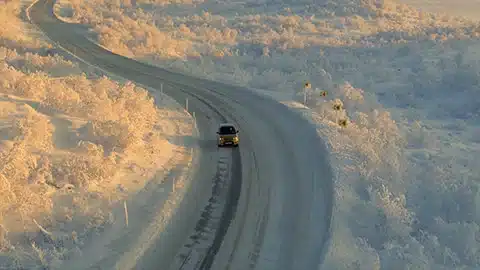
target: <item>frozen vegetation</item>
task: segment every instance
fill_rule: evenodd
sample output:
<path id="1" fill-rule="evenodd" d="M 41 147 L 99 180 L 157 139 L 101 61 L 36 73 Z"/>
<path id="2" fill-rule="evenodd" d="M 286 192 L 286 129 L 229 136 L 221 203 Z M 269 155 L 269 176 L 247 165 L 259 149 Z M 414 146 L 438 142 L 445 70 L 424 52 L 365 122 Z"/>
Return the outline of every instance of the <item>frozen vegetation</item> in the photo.
<path id="1" fill-rule="evenodd" d="M 399 0 L 399 2 L 407 4 L 412 6 L 426 11 L 452 15 L 465 17 L 478 20 L 480 17 L 480 9 L 478 8 L 480 5 L 480 0 L 460 0 L 456 1 L 446 0 Z"/>
<path id="2" fill-rule="evenodd" d="M 126 81 L 121 83 L 99 75 L 97 71 L 68 60 L 55 52 L 41 34 L 21 19 L 26 2 L 8 1 L 0 5 L 0 54 L 0 269 L 50 269 L 80 250 L 82 246 L 113 222 L 123 224 L 125 217 L 112 215 L 112 210 L 118 202 L 129 197 L 142 188 L 161 166 L 167 167 L 184 147 L 172 143 L 172 137 L 192 135 L 192 119 L 166 97 L 151 97 L 146 90 Z"/>
<path id="3" fill-rule="evenodd" d="M 56 8 L 57 14 L 92 27 L 92 33 L 99 43 L 118 53 L 194 75 L 251 87 L 288 93 L 298 101 L 303 101 L 301 88 L 308 79 L 315 90 L 309 92 L 307 102 L 311 110 L 304 111 L 318 126 L 319 132 L 327 141 L 337 173 L 333 239 L 325 269 L 477 269 L 480 265 L 480 157 L 479 95 L 480 24 L 474 21 L 419 11 L 411 7 L 389 1 L 342 0 L 338 1 L 239 1 L 99 0 L 61 0 Z M 290 106 L 299 107 L 297 103 L 288 102 Z"/>

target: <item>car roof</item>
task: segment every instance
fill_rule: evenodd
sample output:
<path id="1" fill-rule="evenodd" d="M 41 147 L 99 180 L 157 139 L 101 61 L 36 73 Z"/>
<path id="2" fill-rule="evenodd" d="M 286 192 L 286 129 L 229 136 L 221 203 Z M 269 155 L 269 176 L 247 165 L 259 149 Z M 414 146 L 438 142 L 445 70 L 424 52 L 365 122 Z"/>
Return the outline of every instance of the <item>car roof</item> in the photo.
<path id="1" fill-rule="evenodd" d="M 222 123 L 221 125 L 220 123 L 220 127 L 234 127 L 236 126 L 230 123 Z"/>

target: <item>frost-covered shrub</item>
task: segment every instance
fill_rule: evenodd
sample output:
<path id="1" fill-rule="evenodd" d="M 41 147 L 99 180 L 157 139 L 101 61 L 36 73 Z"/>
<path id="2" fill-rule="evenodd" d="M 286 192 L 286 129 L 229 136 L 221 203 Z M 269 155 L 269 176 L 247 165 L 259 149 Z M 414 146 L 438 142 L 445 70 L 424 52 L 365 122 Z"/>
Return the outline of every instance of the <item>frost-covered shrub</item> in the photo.
<path id="1" fill-rule="evenodd" d="M 426 148 L 428 149 L 436 147 L 437 143 L 436 144 L 436 139 L 434 136 L 430 135 L 430 132 L 424 127 L 420 121 L 414 121 L 416 122 L 412 123 L 406 135 L 407 143 L 409 148 L 418 149 Z"/>
<path id="2" fill-rule="evenodd" d="M 405 141 L 396 122 L 391 115 L 362 90 L 354 87 L 348 82 L 319 95 L 311 96 L 310 106 L 315 113 L 316 121 L 325 126 L 319 130 L 322 137 L 327 139 L 334 160 L 343 166 L 336 167 L 338 177 L 335 182 L 338 203 L 335 221 L 342 224 L 333 225 L 348 231 L 357 242 L 353 243 L 349 246 L 342 242 L 339 230 L 335 231 L 332 249 L 336 251 L 325 264 L 334 269 L 346 269 L 337 265 L 339 260 L 345 260 L 345 264 L 356 269 L 371 269 L 384 264 L 385 256 L 378 252 L 396 241 L 403 241 L 410 238 L 411 225 L 415 217 L 408 204 L 404 183 L 406 160 L 404 151 Z M 362 254 L 367 257 L 357 258 L 349 257 L 343 259 L 340 250 Z M 339 125 L 339 119 L 346 119 L 348 124 L 344 126 Z M 363 259 L 368 266 L 363 268 Z"/>
<path id="3" fill-rule="evenodd" d="M 16 68 L 26 73 L 43 72 L 56 77 L 65 76 L 73 74 L 80 74 L 80 68 L 70 61 L 66 60 L 57 54 L 53 56 L 43 56 L 37 53 L 27 53 L 21 57 L 11 59 L 7 59 L 7 63 Z"/>
<path id="4" fill-rule="evenodd" d="M 118 83 L 106 77 L 98 77 L 98 70 L 81 69 L 88 73 L 82 74 L 79 64 L 66 60 L 55 50 L 49 50 L 52 46 L 43 41 L 41 34 L 31 35 L 32 27 L 19 19 L 22 1 L 8 1 L 0 5 L 0 24 L 9 26 L 0 28 L 0 269 L 17 269 L 56 268 L 58 262 L 68 257 L 77 250 L 91 229 L 98 229 L 113 221 L 112 206 L 120 197 L 127 195 L 125 188 L 120 192 L 115 181 L 129 181 L 128 174 L 135 174 L 135 185 L 129 185 L 129 191 L 139 187 L 151 171 L 156 170 L 163 159 L 159 159 L 160 154 L 167 157 L 173 149 L 162 134 L 157 134 L 154 130 L 165 123 L 171 128 L 171 111 L 166 109 L 170 114 L 162 116 L 147 91 L 131 83 Z M 117 171 L 122 171 L 122 178 L 117 176 Z M 152 43 L 152 37 L 147 35 L 148 42 Z M 127 22 L 136 25 L 135 19 Z"/>
<path id="5" fill-rule="evenodd" d="M 160 64 L 171 58 L 202 57 L 222 58 L 226 56 L 233 56 L 247 43 L 259 44 L 283 52 L 288 52 L 292 49 L 302 49 L 319 46 L 383 45 L 389 43 L 404 43 L 409 40 L 418 39 L 430 40 L 435 32 L 432 28 L 440 28 L 446 39 L 471 37 L 480 32 L 475 23 L 457 18 L 445 18 L 438 15 L 421 12 L 413 8 L 390 1 L 377 2 L 367 1 L 348 1 L 323 3 L 319 8 L 312 4 L 302 8 L 301 15 L 293 13 L 289 8 L 276 15 L 251 14 L 249 9 L 237 10 L 237 15 L 225 14 L 223 9 L 201 1 L 195 4 L 204 4 L 203 8 L 195 11 L 188 1 L 183 8 L 191 11 L 194 15 L 186 15 L 181 10 L 176 17 L 174 12 L 163 10 L 163 5 L 175 4 L 167 1 L 161 3 L 161 7 L 155 7 L 159 3 L 145 6 L 140 4 L 135 6 L 110 0 L 81 2 L 73 1 L 70 5 L 74 12 L 77 21 L 94 27 L 100 42 L 115 52 L 145 60 L 146 57 Z M 264 8 L 272 9 L 268 4 Z"/>
<path id="6" fill-rule="evenodd" d="M 90 156 L 73 154 L 56 161 L 52 170 L 52 175 L 55 180 L 55 185 L 60 186 L 67 184 L 71 184 L 76 187 L 86 188 L 91 184 L 97 184 L 107 180 L 114 175 L 116 169 L 113 163 L 105 157 L 97 155 Z"/>
<path id="7" fill-rule="evenodd" d="M 376 182 L 389 186 L 393 185 L 393 183 L 402 172 L 403 156 L 402 149 L 404 145 L 404 141 L 396 124 L 389 112 L 380 108 L 371 110 L 373 103 L 365 104 L 369 101 L 365 97 L 362 90 L 355 88 L 347 83 L 339 87 L 333 91 L 329 91 L 325 97 L 321 96 L 314 97 L 315 104 L 313 108 L 324 119 L 322 120 L 337 126 L 340 120 L 346 120 L 347 125 L 343 128 L 338 130 L 340 136 L 346 140 L 342 145 L 338 145 L 339 149 L 334 149 L 334 151 L 341 151 L 343 145 L 349 145 L 355 147 L 356 153 L 360 154 L 356 161 L 363 176 Z M 397 173 L 391 176 L 392 171 Z"/>
<path id="8" fill-rule="evenodd" d="M 44 98 L 41 103 L 42 107 L 47 108 L 53 111 L 60 112 L 67 114 L 72 114 L 77 111 L 80 106 L 81 102 L 80 94 L 73 89 L 68 87 L 67 88 L 65 84 L 59 83 L 57 84 L 50 84 L 46 86 Z"/>
<path id="9" fill-rule="evenodd" d="M 153 100 L 146 91 L 130 83 L 119 84 L 105 77 L 98 78 L 79 73 L 76 65 L 57 56 L 47 57 L 32 53 L 17 52 L 9 48 L 0 47 L 0 141 L 0 193 L 3 194 L 0 200 L 0 225 L 10 232 L 0 240 L 0 248 L 3 256 L 0 262 L 2 267 L 8 264 L 6 256 L 15 256 L 13 247 L 24 248 L 20 243 L 25 231 L 35 231 L 39 228 L 33 220 L 53 226 L 59 208 L 64 202 L 57 201 L 62 194 L 74 194 L 85 201 L 75 204 L 61 206 L 67 208 L 70 216 L 85 221 L 88 228 L 99 226 L 109 220 L 108 212 L 100 214 L 87 209 L 92 207 L 86 197 L 93 187 L 106 189 L 120 166 L 127 166 L 121 162 L 138 153 L 149 153 L 144 155 L 145 163 L 154 162 L 164 145 L 164 138 L 149 136 L 154 125 L 158 124 L 159 114 Z M 25 252 L 46 252 L 50 254 L 45 264 L 49 264 L 61 254 L 53 252 L 55 245 L 50 246 L 34 241 L 40 246 L 30 251 L 30 245 Z M 81 125 L 93 127 L 86 134 L 82 133 Z M 105 200 L 100 192 L 95 199 L 98 202 Z M 29 259 L 23 258 L 22 265 L 26 267 Z M 55 231 L 54 236 L 63 235 Z M 149 142 L 158 144 L 150 147 Z M 71 222 L 67 217 L 65 223 Z"/>
<path id="10" fill-rule="evenodd" d="M 177 38 L 173 35 L 169 33 L 165 33 L 157 30 L 156 26 L 147 23 L 148 19 L 135 19 L 120 15 L 116 18 L 108 18 L 103 14 L 106 23 L 102 22 L 95 25 L 95 30 L 98 34 L 100 44 L 112 49 L 114 52 L 129 56 L 143 57 L 148 56 L 154 58 L 159 57 L 172 58 L 183 57 L 187 55 L 191 45 L 189 41 Z"/>
<path id="11" fill-rule="evenodd" d="M 84 128 L 86 134 L 81 134 L 81 138 L 84 140 L 88 140 L 102 146 L 108 153 L 115 150 L 118 151 L 122 151 L 122 150 L 139 144 L 142 138 L 143 134 L 138 132 L 135 128 L 124 123 L 110 120 L 110 121 L 101 122 L 97 121 L 87 123 Z"/>
<path id="12" fill-rule="evenodd" d="M 439 137 L 447 135 L 426 120 L 429 124 L 416 121 L 406 127 L 406 123 L 394 121 L 390 113 L 376 104 L 375 100 L 362 91 L 348 84 L 329 91 L 327 96 L 311 96 L 310 104 L 321 127 L 319 131 L 322 137 L 327 139 L 334 161 L 342 165 L 336 168 L 337 212 L 333 223 L 340 229 L 335 229 L 331 252 L 325 264 L 331 269 L 343 269 L 354 266 L 360 269 L 370 269 L 374 266 L 363 267 L 362 260 L 370 258 L 364 247 L 373 248 L 382 266 L 394 269 L 434 267 L 438 269 L 457 269 L 463 266 L 478 266 L 478 240 L 474 235 L 478 233 L 478 210 L 479 197 L 478 171 L 472 161 L 478 152 L 461 150 L 471 137 L 462 133 L 471 129 L 461 120 L 442 122 L 441 127 L 451 130 L 450 140 Z M 357 242 L 349 246 L 343 243 L 346 232 L 340 230 L 348 230 L 354 239 L 363 239 L 364 245 Z M 341 128 L 337 121 L 340 117 L 350 119 L 348 126 Z M 341 254 L 347 253 L 364 255 L 361 260 Z M 455 133 L 463 137 L 455 138 L 451 133 Z M 460 147 L 453 147 L 454 140 Z M 343 260 L 345 266 L 337 265 Z"/>
<path id="13" fill-rule="evenodd" d="M 7 25 L 10 27 L 2 27 L 0 30 L 0 47 L 4 46 L 20 51 L 27 51 L 33 49 L 38 49 L 41 47 L 46 45 L 45 41 L 37 38 L 32 35 L 23 34 L 29 30 L 28 25 L 21 19 L 22 5 L 21 1 L 6 1 L 0 5 L 0 25 L 4 26 Z"/>
<path id="14" fill-rule="evenodd" d="M 132 83 L 118 84 L 105 77 L 91 79 L 84 75 L 75 75 L 53 78 L 46 73 L 40 72 L 28 73 L 18 70 L 7 61 L 0 69 L 0 92 L 11 95 L 0 101 L 0 119 L 6 128 L 0 129 L 0 145 L 1 151 L 0 168 L 1 188 L 9 195 L 4 196 L 5 202 L 0 202 L 0 216 L 10 216 L 15 219 L 17 214 L 21 216 L 20 221 L 37 213 L 48 214 L 50 196 L 45 195 L 52 189 L 60 189 L 64 186 L 70 185 L 78 189 L 88 189 L 91 184 L 108 181 L 115 173 L 117 160 L 115 151 L 125 153 L 143 152 L 148 146 L 147 136 L 160 118 L 153 101 L 146 90 L 139 88 Z M 85 121 L 84 128 L 72 128 L 68 133 L 62 134 L 62 121 L 68 125 L 69 120 L 57 118 L 57 113 L 76 117 Z M 153 147 L 145 158 L 154 158 L 161 148 Z M 58 146 L 70 148 L 69 152 L 60 154 L 55 152 Z M 11 59 L 27 61 L 27 56 L 16 54 Z M 10 220 L 0 220 L 0 224 L 11 226 Z M 5 207 L 6 202 L 16 205 L 13 207 Z M 79 143 L 78 147 L 71 146 L 75 141 Z M 44 203 L 45 207 L 35 206 L 39 203 Z M 18 211 L 14 215 L 11 211 Z"/>
<path id="15" fill-rule="evenodd" d="M 38 157 L 31 155 L 26 141 L 18 140 L 10 144 L 4 144 L 0 151 L 0 157 L 2 161 L 0 164 L 0 188 L 3 195 L 0 204 L 0 222 L 7 228 L 12 231 L 19 229 L 18 222 L 22 223 L 26 225 L 31 224 L 31 217 L 35 217 L 38 213 L 49 213 L 51 204 L 49 197 L 45 196 L 46 189 L 38 186 L 27 185 L 27 180 L 34 169 L 35 169 Z"/>
<path id="16" fill-rule="evenodd" d="M 12 131 L 17 136 L 13 139 L 19 139 L 23 140 L 34 150 L 48 152 L 50 152 L 54 146 L 52 141 L 53 133 L 54 129 L 48 118 L 36 112 L 32 107 L 28 105 L 24 105 L 23 108 L 19 108 L 20 111 L 25 110 L 25 117 L 15 119 L 13 124 Z"/>

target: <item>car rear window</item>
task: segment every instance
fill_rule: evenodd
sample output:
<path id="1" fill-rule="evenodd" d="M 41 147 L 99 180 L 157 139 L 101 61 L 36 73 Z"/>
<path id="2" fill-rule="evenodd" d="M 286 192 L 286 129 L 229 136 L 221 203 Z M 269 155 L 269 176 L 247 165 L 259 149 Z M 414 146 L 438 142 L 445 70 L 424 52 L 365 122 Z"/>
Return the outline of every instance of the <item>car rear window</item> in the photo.
<path id="1" fill-rule="evenodd" d="M 231 134 L 236 134 L 236 131 L 234 127 L 232 126 L 221 126 L 219 130 L 219 134 L 224 134 L 222 135 Z"/>

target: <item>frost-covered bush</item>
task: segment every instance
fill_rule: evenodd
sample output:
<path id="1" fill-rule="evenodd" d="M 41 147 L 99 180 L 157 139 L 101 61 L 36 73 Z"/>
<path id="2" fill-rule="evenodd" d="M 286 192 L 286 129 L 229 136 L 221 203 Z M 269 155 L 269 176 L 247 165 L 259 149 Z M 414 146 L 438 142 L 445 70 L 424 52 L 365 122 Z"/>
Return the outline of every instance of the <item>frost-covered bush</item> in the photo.
<path id="1" fill-rule="evenodd" d="M 331 153 L 337 177 L 335 181 L 337 202 L 334 223 L 334 236 L 330 256 L 325 265 L 330 269 L 383 269 L 400 263 L 386 257 L 386 252 L 381 253 L 386 247 L 394 245 L 398 241 L 410 240 L 411 225 L 415 219 L 415 213 L 408 207 L 407 190 L 404 180 L 407 161 L 405 154 L 405 141 L 398 125 L 389 112 L 380 106 L 373 97 L 348 83 L 344 83 L 326 93 L 318 90 L 316 95 L 311 95 L 310 105 L 314 113 L 315 120 L 323 127 L 319 129 L 321 136 L 327 140 Z M 344 126 L 339 125 L 339 119 L 346 119 L 348 124 Z M 406 247 L 402 246 L 403 253 L 407 254 Z"/>
<path id="2" fill-rule="evenodd" d="M 37 53 L 27 53 L 21 56 L 17 55 L 17 57 L 11 57 L 15 54 L 10 54 L 11 56 L 4 58 L 6 62 L 17 69 L 27 73 L 40 72 L 46 73 L 52 76 L 58 77 L 63 76 L 80 73 L 80 68 L 70 61 L 66 60 L 57 54 L 53 56 L 44 56 Z M 9 50 L 5 48 L 0 48 L 0 52 L 2 49 Z M 7 52 L 6 55 L 9 55 Z"/>
<path id="3" fill-rule="evenodd" d="M 439 137 L 445 134 L 431 125 L 427 119 L 424 123 L 417 121 L 409 125 L 393 120 L 390 113 L 365 92 L 347 83 L 329 91 L 325 97 L 322 91 L 313 91 L 309 96 L 309 105 L 316 114 L 312 115 L 319 124 L 321 136 L 327 140 L 336 172 L 336 207 L 334 222 L 334 237 L 326 265 L 330 269 L 397 269 L 435 267 L 435 269 L 457 269 L 463 266 L 478 267 L 478 240 L 474 237 L 479 227 L 478 210 L 479 197 L 478 166 L 478 151 L 465 151 L 461 149 L 473 138 L 465 138 L 460 123 L 446 122 L 463 138 L 458 139 L 459 148 L 452 147 L 452 143 Z M 347 126 L 339 126 L 338 119 L 349 119 Z"/>
<path id="4" fill-rule="evenodd" d="M 1 130 L 2 156 L 0 166 L 0 173 L 5 189 L 13 189 L 11 197 L 5 197 L 13 206 L 8 207 L 8 212 L 0 212 L 0 216 L 14 217 L 16 215 L 28 216 L 40 212 L 39 201 L 48 201 L 50 196 L 45 196 L 49 186 L 58 187 L 70 184 L 76 187 L 87 188 L 90 183 L 106 181 L 113 176 L 115 170 L 114 163 L 109 156 L 112 151 L 123 152 L 132 148 L 142 150 L 146 145 L 145 136 L 151 132 L 153 126 L 158 120 L 158 115 L 152 100 L 148 96 L 145 90 L 140 89 L 132 84 L 120 85 L 104 77 L 92 81 L 83 76 L 74 76 L 54 79 L 43 73 L 25 74 L 8 65 L 1 71 L 3 75 L 0 91 L 19 98 L 9 98 L 1 103 L 0 119 L 6 126 Z M 52 119 L 57 112 L 90 120 L 85 125 L 87 131 L 84 135 L 81 127 L 68 138 L 63 139 L 89 143 L 101 150 L 98 155 L 87 151 L 88 155 L 80 154 L 82 148 L 72 148 L 73 153 L 56 157 L 51 156 L 57 143 L 54 134 L 60 126 L 51 123 L 57 119 Z M 27 200 L 23 198 L 26 192 L 32 192 Z M 1 224 L 8 225 L 7 221 L 0 219 Z M 31 191 L 32 187 L 39 192 Z M 27 98 L 27 102 L 20 99 Z M 25 187 L 30 184 L 34 186 Z"/>
<path id="5" fill-rule="evenodd" d="M 139 133 L 137 129 L 133 126 L 120 122 L 110 120 L 105 122 L 96 121 L 87 123 L 84 128 L 86 132 L 80 136 L 84 138 L 89 141 L 95 142 L 96 144 L 100 145 L 108 152 L 115 150 L 119 151 L 130 147 L 140 143 L 143 134 Z"/>
<path id="6" fill-rule="evenodd" d="M 115 174 L 116 169 L 115 165 L 109 158 L 102 155 L 84 155 L 72 154 L 61 159 L 55 162 L 51 172 L 56 185 L 60 187 L 64 186 L 67 184 L 73 185 L 73 187 L 79 188 L 77 187 L 85 188 L 92 184 L 98 184 L 108 180 Z"/>
<path id="7" fill-rule="evenodd" d="M 454 38 L 466 38 L 478 35 L 480 28 L 472 22 L 418 11 L 413 8 L 390 1 L 377 2 L 369 1 L 354 1 L 328 2 L 319 6 L 311 5 L 301 7 L 298 14 L 287 8 L 276 15 L 251 14 L 246 9 L 237 11 L 237 15 L 228 14 L 224 16 L 221 7 L 207 1 L 193 3 L 187 2 L 180 8 L 179 16 L 165 10 L 173 3 L 168 1 L 162 2 L 151 2 L 147 5 L 137 2 L 135 6 L 128 2 L 124 3 L 109 0 L 97 2 L 93 0 L 81 3 L 74 1 L 69 4 L 60 2 L 60 6 L 68 5 L 74 12 L 74 17 L 78 22 L 91 25 L 95 30 L 101 43 L 114 51 L 143 59 L 146 56 L 160 64 L 163 59 L 174 58 L 195 57 L 199 55 L 206 57 L 221 58 L 234 55 L 246 43 L 252 43 L 284 51 L 291 49 L 302 49 L 313 46 L 348 46 L 356 44 L 369 45 L 382 45 L 388 43 L 401 43 L 415 39 L 437 39 L 441 41 Z M 266 14 L 277 7 L 271 3 L 265 3 Z M 195 14 L 185 16 L 183 10 L 187 10 Z M 232 1 L 224 1 L 224 5 L 232 5 Z M 441 29 L 436 31 L 431 28 Z"/>
<path id="8" fill-rule="evenodd" d="M 83 74 L 78 64 L 68 61 L 56 53 L 46 56 L 45 51 L 52 46 L 38 38 L 32 38 L 30 26 L 19 19 L 21 10 L 19 1 L 8 1 L 0 6 L 0 22 L 10 26 L 0 29 L 0 194 L 0 268 L 11 269 L 33 269 L 40 265 L 50 269 L 59 259 L 66 258 L 82 244 L 79 238 L 86 236 L 91 228 L 99 228 L 113 220 L 110 211 L 112 205 L 122 194 L 117 193 L 115 181 L 119 170 L 126 169 L 122 174 L 128 175 L 130 166 L 142 173 L 154 167 L 160 154 L 167 155 L 171 149 L 163 136 L 154 132 L 154 128 L 168 120 L 160 119 L 160 113 L 147 91 L 129 82 L 119 83 L 93 73 Z M 137 155 L 142 157 L 140 164 L 136 164 Z"/>
<path id="9" fill-rule="evenodd" d="M 378 189 L 382 185 L 391 187 L 397 178 L 402 172 L 404 141 L 400 134 L 399 129 L 395 121 L 391 117 L 390 113 L 364 97 L 363 90 L 355 88 L 348 83 L 339 86 L 337 89 L 327 93 L 326 97 L 315 97 L 316 104 L 311 108 L 319 114 L 323 122 L 331 125 L 340 127 L 339 120 L 346 120 L 346 126 L 335 130 L 344 143 L 336 143 L 333 147 L 334 152 L 340 152 L 346 149 L 342 148 L 352 146 L 356 148 L 349 150 L 359 154 L 355 161 L 359 167 L 361 176 L 374 181 Z M 389 175 L 393 172 L 397 173 L 393 175 Z"/>
<path id="10" fill-rule="evenodd" d="M 129 160 L 140 154 L 145 164 L 155 163 L 165 144 L 164 139 L 158 134 L 152 134 L 153 127 L 160 121 L 159 113 L 147 91 L 129 83 L 119 84 L 105 77 L 99 78 L 89 78 L 85 75 L 73 75 L 55 78 L 41 72 L 25 73 L 5 63 L 0 70 L 0 163 L 0 191 L 3 195 L 0 199 L 0 224 L 10 232 L 0 244 L 3 248 L 1 255 L 18 257 L 19 248 L 26 248 L 26 255 L 36 251 L 30 246 L 24 247 L 16 243 L 26 236 L 24 231 L 37 231 L 39 226 L 33 221 L 36 220 L 44 226 L 54 226 L 58 215 L 58 207 L 68 208 L 69 215 L 65 223 L 72 222 L 71 217 L 76 217 L 78 222 L 85 222 L 85 228 L 97 227 L 110 220 L 109 212 L 92 212 L 90 203 L 106 200 L 114 201 L 115 194 L 109 182 L 113 180 L 119 168 L 130 167 Z M 35 241 L 38 252 L 49 252 L 47 266 L 60 255 L 53 251 L 57 246 Z M 70 205 L 57 201 L 65 194 L 85 199 L 80 202 Z M 102 198 L 102 192 L 112 193 L 109 199 Z M 93 190 L 97 194 L 94 200 L 87 198 Z M 23 267 L 32 258 L 31 257 L 21 259 Z M 54 232 L 58 238 L 67 232 Z M 4 266 L 7 261 L 2 259 L 0 265 Z M 105 204 L 102 209 L 107 209 Z"/>
<path id="11" fill-rule="evenodd" d="M 41 213 L 49 213 L 51 209 L 51 199 L 44 195 L 48 188 L 34 185 L 30 185 L 29 180 L 32 173 L 36 168 L 39 157 L 31 155 L 30 142 L 18 138 L 17 140 L 9 142 L 2 142 L 2 147 L 0 152 L 0 156 L 2 161 L 0 165 L 0 186 L 3 195 L 0 204 L 0 211 L 1 215 L 0 223 L 9 230 L 14 232 L 18 229 L 20 229 L 19 225 L 25 226 L 31 224 L 31 218 L 36 216 Z"/>
<path id="12" fill-rule="evenodd" d="M 22 52 L 39 49 L 40 47 L 48 45 L 45 41 L 34 36 L 25 34 L 29 29 L 29 25 L 21 20 L 22 5 L 21 1 L 4 1 L 0 7 L 0 25 L 9 27 L 1 27 L 0 32 L 0 47 L 6 47 Z"/>
<path id="13" fill-rule="evenodd" d="M 206 78 L 255 88 L 279 91 L 290 91 L 298 86 L 299 81 L 318 78 L 315 83 L 322 89 L 331 89 L 334 82 L 347 80 L 362 88 L 380 92 L 388 88 L 377 89 L 373 84 L 400 82 L 390 87 L 409 87 L 413 92 L 417 88 L 415 84 L 427 84 L 430 80 L 417 80 L 411 77 L 418 71 L 411 68 L 410 57 L 415 63 L 422 59 L 416 53 L 432 55 L 431 47 L 455 40 L 465 40 L 479 34 L 478 23 L 418 11 L 410 7 L 389 1 L 356 1 L 326 2 L 319 6 L 310 4 L 299 6 L 292 2 L 282 11 L 274 4 L 266 1 L 256 14 L 252 14 L 248 8 L 235 7 L 236 13 L 227 12 L 219 5 L 209 1 L 183 5 L 177 2 L 175 8 L 170 9 L 172 2 L 142 4 L 136 1 L 136 5 L 115 1 L 90 1 L 70 5 L 80 22 L 92 26 L 97 34 L 99 42 L 115 52 L 144 61 Z M 420 106 L 413 97 L 403 94 L 399 99 Z M 421 65 L 435 70 L 436 64 L 425 62 Z M 230 1 L 222 1 L 225 6 L 236 5 Z M 410 59 L 401 59 L 394 53 L 398 53 Z M 418 40 L 424 40 L 425 48 L 418 44 Z M 330 78 L 320 79 L 322 73 L 327 74 Z M 378 54 L 370 48 L 382 49 Z M 439 51 L 436 55 L 451 55 Z M 255 1 L 245 5 L 259 5 Z M 378 56 L 383 55 L 383 59 L 379 61 Z M 68 4 L 60 2 L 60 6 Z"/>

